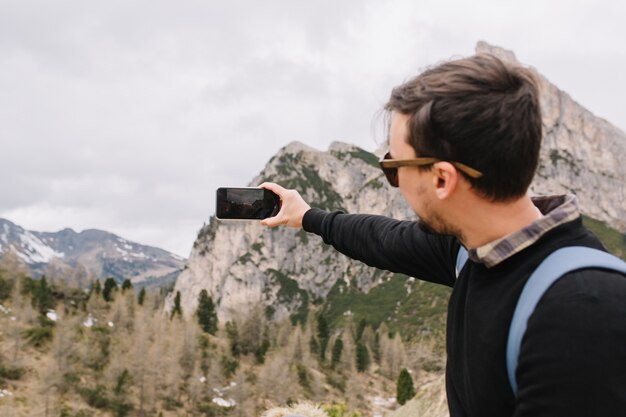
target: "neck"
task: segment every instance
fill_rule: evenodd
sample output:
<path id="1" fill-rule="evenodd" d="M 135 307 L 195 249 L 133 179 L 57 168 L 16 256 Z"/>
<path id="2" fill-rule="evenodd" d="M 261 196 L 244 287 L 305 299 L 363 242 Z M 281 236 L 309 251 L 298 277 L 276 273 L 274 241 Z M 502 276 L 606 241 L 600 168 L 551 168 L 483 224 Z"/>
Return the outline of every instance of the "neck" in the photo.
<path id="1" fill-rule="evenodd" d="M 462 232 L 461 241 L 466 248 L 476 248 L 520 230 L 542 217 L 541 213 L 533 203 L 528 195 L 511 202 L 501 203 L 493 203 L 472 194 L 470 204 L 466 199 L 464 204 L 460 205 L 455 216 L 458 221 L 459 228 Z"/>

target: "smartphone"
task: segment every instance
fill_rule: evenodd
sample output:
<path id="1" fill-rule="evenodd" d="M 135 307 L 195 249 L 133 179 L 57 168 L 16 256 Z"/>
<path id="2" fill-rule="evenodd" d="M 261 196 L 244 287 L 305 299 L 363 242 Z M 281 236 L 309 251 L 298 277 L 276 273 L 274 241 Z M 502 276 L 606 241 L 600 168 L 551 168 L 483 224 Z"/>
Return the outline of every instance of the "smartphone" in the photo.
<path id="1" fill-rule="evenodd" d="M 259 220 L 274 216 L 280 211 L 280 199 L 278 195 L 271 191 L 263 188 L 225 187 L 221 187 L 217 189 L 216 198 L 216 218 L 221 219 L 254 220 Z"/>

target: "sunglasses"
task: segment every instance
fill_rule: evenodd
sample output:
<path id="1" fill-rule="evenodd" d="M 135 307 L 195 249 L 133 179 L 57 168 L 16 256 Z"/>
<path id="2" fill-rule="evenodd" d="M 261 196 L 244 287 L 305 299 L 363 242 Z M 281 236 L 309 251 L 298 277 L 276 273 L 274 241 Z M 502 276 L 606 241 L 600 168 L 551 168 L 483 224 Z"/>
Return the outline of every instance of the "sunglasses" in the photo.
<path id="1" fill-rule="evenodd" d="M 437 162 L 442 162 L 445 160 L 429 157 L 424 157 L 409 159 L 391 159 L 391 155 L 387 151 L 383 159 L 379 160 L 379 164 L 391 186 L 398 187 L 398 168 L 405 166 L 424 166 L 431 165 Z M 460 171 L 472 178 L 478 178 L 482 176 L 482 173 L 466 165 L 459 162 L 455 162 L 447 161 Z"/>

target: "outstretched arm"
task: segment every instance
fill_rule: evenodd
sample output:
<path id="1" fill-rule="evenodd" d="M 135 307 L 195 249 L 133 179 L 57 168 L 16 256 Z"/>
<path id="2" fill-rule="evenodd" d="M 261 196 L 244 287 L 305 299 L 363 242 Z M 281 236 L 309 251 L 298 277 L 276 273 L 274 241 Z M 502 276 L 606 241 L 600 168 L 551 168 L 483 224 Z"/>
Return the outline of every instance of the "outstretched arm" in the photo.
<path id="1" fill-rule="evenodd" d="M 420 230 L 415 221 L 400 221 L 383 216 L 365 215 L 351 215 L 338 212 L 328 212 L 310 207 L 295 190 L 287 190 L 275 183 L 263 183 L 260 187 L 269 189 L 280 196 L 282 203 L 280 212 L 274 217 L 263 220 L 261 224 L 271 227 L 282 225 L 293 227 L 302 227 L 307 231 L 320 235 L 326 244 L 330 244 L 343 254 L 374 267 L 404 274 L 424 280 L 452 286 L 455 280 L 454 264 L 459 247 L 458 242 L 453 237 L 429 235 Z"/>

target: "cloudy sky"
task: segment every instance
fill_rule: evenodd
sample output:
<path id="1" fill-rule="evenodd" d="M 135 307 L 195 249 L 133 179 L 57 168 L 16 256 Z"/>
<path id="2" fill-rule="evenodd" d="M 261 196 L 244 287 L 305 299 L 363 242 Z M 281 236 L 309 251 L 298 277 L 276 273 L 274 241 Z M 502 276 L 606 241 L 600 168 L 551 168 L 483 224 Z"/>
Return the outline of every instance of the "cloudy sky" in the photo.
<path id="1" fill-rule="evenodd" d="M 626 3 L 614 1 L 363 1 L 157 1 L 153 0 L 63 1 L 0 0 L 0 215 L 30 230 L 55 231 L 66 227 L 103 229 L 141 243 L 161 247 L 187 257 L 199 227 L 214 213 L 215 188 L 225 185 L 246 185 L 281 147 L 296 139 L 321 150 L 337 139 L 374 151 L 377 146 L 375 116 L 393 87 L 428 65 L 454 57 L 471 55 L 478 39 L 513 50 L 521 61 L 533 66 L 589 110 L 626 130 L 626 49 Z"/>

